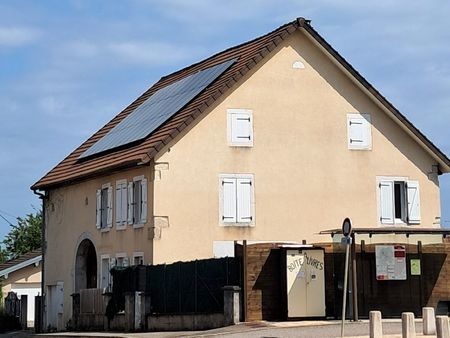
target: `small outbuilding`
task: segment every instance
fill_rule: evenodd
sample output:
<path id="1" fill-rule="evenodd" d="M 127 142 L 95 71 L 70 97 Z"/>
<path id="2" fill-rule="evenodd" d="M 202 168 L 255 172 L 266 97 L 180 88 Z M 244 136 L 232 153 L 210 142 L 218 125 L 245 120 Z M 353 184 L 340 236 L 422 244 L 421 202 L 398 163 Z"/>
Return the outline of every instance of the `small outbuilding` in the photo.
<path id="1" fill-rule="evenodd" d="M 35 302 L 34 297 L 40 295 L 41 295 L 41 278 L 42 268 L 41 264 L 42 258 L 42 249 L 36 249 L 21 256 L 15 259 L 10 260 L 0 265 L 0 278 L 3 302 L 9 292 L 15 292 L 20 299 L 22 295 L 27 295 L 27 310 L 28 326 L 34 326 L 35 310 Z"/>

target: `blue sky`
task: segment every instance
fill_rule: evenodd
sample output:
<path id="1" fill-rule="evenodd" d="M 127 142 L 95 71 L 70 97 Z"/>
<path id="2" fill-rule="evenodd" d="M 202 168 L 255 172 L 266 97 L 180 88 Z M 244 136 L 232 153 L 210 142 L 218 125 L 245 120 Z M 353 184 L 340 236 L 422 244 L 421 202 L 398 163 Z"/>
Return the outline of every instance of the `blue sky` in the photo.
<path id="1" fill-rule="evenodd" d="M 33 211 L 33 206 L 39 207 L 40 202 L 29 189 L 32 184 L 163 75 L 183 67 L 221 50 L 263 34 L 299 16 L 311 19 L 314 27 L 330 43 L 445 153 L 450 154 L 450 19 L 450 3 L 446 1 L 352 1 L 310 0 L 306 1 L 224 0 L 134 0 L 124 1 L 68 0 L 12 1 L 0 0 L 0 185 L 0 213 L 14 224 L 14 218 Z M 450 175 L 440 177 L 442 196 L 442 219 L 450 226 Z M 9 224 L 0 218 L 0 239 L 9 231 Z"/>

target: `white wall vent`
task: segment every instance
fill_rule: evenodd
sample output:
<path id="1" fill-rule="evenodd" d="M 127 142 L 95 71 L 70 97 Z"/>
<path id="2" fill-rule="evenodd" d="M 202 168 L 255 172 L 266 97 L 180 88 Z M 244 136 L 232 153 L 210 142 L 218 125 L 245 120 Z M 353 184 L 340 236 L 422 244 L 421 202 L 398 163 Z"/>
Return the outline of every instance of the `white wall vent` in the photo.
<path id="1" fill-rule="evenodd" d="M 295 61 L 292 66 L 294 70 L 295 69 L 304 69 L 305 67 L 304 63 L 303 63 L 300 61 Z"/>

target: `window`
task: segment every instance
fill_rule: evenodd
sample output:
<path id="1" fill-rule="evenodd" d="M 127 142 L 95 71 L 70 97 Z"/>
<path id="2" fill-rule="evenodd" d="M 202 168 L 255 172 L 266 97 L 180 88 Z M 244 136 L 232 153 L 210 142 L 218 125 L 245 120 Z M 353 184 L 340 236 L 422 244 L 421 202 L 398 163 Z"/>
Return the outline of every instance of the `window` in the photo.
<path id="1" fill-rule="evenodd" d="M 234 146 L 240 146 L 249 147 L 253 146 L 253 130 L 252 111 L 243 109 L 228 109 L 227 113 L 228 137 L 228 141 L 229 145 Z"/>
<path id="2" fill-rule="evenodd" d="M 143 252 L 136 252 L 134 253 L 133 254 L 133 265 L 143 265 L 144 263 L 144 256 Z"/>
<path id="3" fill-rule="evenodd" d="M 102 189 L 98 189 L 96 193 L 96 227 L 99 229 L 109 229 L 112 225 L 112 188 L 110 184 L 103 184 Z"/>
<path id="4" fill-rule="evenodd" d="M 411 181 L 400 178 L 384 178 L 379 180 L 378 186 L 379 188 L 380 208 L 380 222 L 383 224 L 399 224 L 397 223 L 419 224 L 421 220 L 420 217 L 420 206 L 419 185 L 417 181 Z"/>
<path id="5" fill-rule="evenodd" d="M 116 182 L 116 194 L 115 198 L 116 204 L 115 211 L 116 219 L 116 229 L 126 229 L 127 221 L 128 217 L 127 216 L 128 207 L 127 192 L 127 180 L 121 180 Z"/>
<path id="6" fill-rule="evenodd" d="M 119 267 L 128 267 L 129 265 L 129 260 L 125 253 L 117 253 L 116 256 L 116 266 Z"/>
<path id="7" fill-rule="evenodd" d="M 142 176 L 133 178 L 133 182 L 128 182 L 128 223 L 136 226 L 142 226 L 147 220 L 147 180 Z"/>
<path id="8" fill-rule="evenodd" d="M 109 255 L 101 255 L 101 278 L 100 287 L 104 290 L 110 290 L 111 276 L 110 271 L 111 267 L 112 269 Z"/>
<path id="9" fill-rule="evenodd" d="M 254 207 L 253 202 L 254 198 L 253 177 L 252 175 L 246 175 L 239 174 L 235 175 L 221 175 L 220 178 L 220 223 L 224 225 L 254 225 Z"/>
<path id="10" fill-rule="evenodd" d="M 348 149 L 363 150 L 370 150 L 372 146 L 371 125 L 371 118 L 369 114 L 347 114 L 347 121 L 348 143 Z"/>

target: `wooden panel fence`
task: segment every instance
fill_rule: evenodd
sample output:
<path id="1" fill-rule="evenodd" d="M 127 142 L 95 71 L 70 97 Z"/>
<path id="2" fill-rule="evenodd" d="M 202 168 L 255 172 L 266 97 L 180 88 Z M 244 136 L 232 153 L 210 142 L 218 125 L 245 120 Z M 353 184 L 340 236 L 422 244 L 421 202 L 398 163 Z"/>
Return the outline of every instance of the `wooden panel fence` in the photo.
<path id="1" fill-rule="evenodd" d="M 80 292 L 80 314 L 104 314 L 105 312 L 103 294 L 103 289 L 81 289 Z"/>

